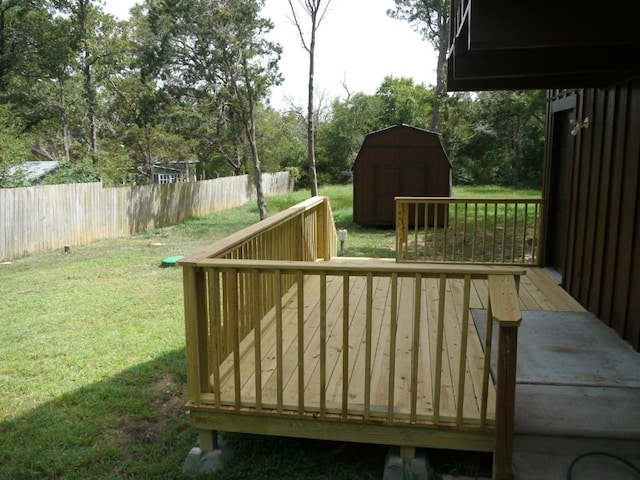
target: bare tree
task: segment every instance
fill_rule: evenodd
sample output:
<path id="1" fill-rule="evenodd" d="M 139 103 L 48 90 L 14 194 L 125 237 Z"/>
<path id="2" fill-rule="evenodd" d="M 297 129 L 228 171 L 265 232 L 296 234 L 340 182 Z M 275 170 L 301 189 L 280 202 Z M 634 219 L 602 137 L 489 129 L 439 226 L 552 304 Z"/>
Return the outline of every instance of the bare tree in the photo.
<path id="1" fill-rule="evenodd" d="M 303 48 L 309 53 L 308 97 L 307 120 L 307 135 L 309 178 L 311 193 L 312 197 L 318 194 L 318 190 L 315 153 L 315 132 L 314 109 L 314 83 L 315 55 L 316 33 L 327 13 L 332 0 L 296 0 L 295 2 L 300 9 L 310 18 L 311 28 L 308 39 L 302 27 L 302 20 L 301 15 L 294 4 L 294 0 L 288 0 L 294 23 L 298 31 Z"/>

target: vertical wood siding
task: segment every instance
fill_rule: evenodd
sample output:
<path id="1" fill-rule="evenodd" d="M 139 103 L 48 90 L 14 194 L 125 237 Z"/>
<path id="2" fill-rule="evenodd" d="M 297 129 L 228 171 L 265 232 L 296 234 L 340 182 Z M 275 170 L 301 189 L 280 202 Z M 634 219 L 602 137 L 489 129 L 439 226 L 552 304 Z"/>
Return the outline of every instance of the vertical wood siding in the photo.
<path id="1" fill-rule="evenodd" d="M 179 222 L 189 217 L 206 215 L 229 208 L 240 206 L 255 199 L 255 190 L 246 175 L 190 183 L 158 184 L 132 187 L 103 188 L 101 183 L 55 185 L 8 189 L 0 189 L 0 261 L 8 260 L 24 254 L 48 251 L 68 245 L 84 245 L 96 240 L 124 236 L 141 232 L 145 230 Z M 290 191 L 289 175 L 285 172 L 263 175 L 263 187 L 266 196 L 279 195 Z"/>
<path id="2" fill-rule="evenodd" d="M 581 130 L 575 138 L 572 171 L 569 240 L 563 283 L 568 292 L 586 308 L 615 330 L 636 349 L 640 348 L 640 80 L 633 80 L 605 90 L 589 89 L 577 92 L 575 118 L 590 118 L 589 128 Z M 547 139 L 554 142 L 552 129 L 548 121 Z M 551 158 L 548 147 L 546 162 Z M 545 199 L 550 194 L 546 190 Z"/>

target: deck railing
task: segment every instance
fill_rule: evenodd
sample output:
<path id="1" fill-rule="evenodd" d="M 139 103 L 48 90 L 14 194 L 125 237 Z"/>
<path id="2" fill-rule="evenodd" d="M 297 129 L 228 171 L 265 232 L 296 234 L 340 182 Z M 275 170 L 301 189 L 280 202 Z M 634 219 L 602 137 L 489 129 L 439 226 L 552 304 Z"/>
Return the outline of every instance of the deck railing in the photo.
<path id="1" fill-rule="evenodd" d="M 236 234 L 195 255 L 183 259 L 189 405 L 220 411 L 243 411 L 330 420 L 359 421 L 390 425 L 422 425 L 490 434 L 494 440 L 495 471 L 510 471 L 514 403 L 517 333 L 520 317 L 517 296 L 518 277 L 525 272 L 512 266 L 434 265 L 344 259 L 339 262 L 328 262 L 336 253 L 336 233 L 328 200 L 316 197 Z M 487 325 L 481 351 L 470 351 L 473 324 L 469 299 L 481 291 L 486 295 Z M 328 364 L 332 355 L 342 376 L 338 396 L 331 398 L 326 390 L 329 383 Z M 285 401 L 285 379 L 293 376 L 296 391 L 294 403 Z M 285 361 L 283 337 L 293 338 L 295 358 Z M 315 323 L 317 338 L 312 348 L 303 331 L 309 322 Z M 491 350 L 499 350 L 497 376 L 493 381 L 490 372 Z M 365 281 L 359 307 L 355 304 L 352 289 L 356 281 Z M 316 301 L 312 309 L 305 301 L 305 288 L 311 280 Z M 389 343 L 385 354 L 375 345 L 383 330 L 388 333 Z M 372 385 L 373 371 L 387 371 L 382 384 Z M 316 395 L 310 396 L 306 389 L 312 377 L 317 378 Z M 382 281 L 389 282 L 389 298 L 377 290 Z M 479 354 L 483 358 L 481 370 L 468 357 Z M 326 323 L 337 315 L 338 326 L 330 333 Z M 493 325 L 500 327 L 498 344 L 493 343 Z M 462 280 L 462 289 L 452 288 L 450 280 Z M 329 306 L 333 294 L 342 300 Z M 268 371 L 271 392 L 265 392 Z M 473 396 L 476 412 L 469 414 Z M 402 347 L 407 353 L 399 365 Z M 229 389 L 223 394 L 221 387 L 225 381 Z M 478 290 L 474 282 L 479 281 L 485 286 Z M 266 348 L 274 348 L 265 358 Z M 425 407 L 425 394 L 431 398 Z M 285 315 L 290 322 L 283 327 Z M 468 393 L 481 384 L 479 391 Z"/>
<path id="2" fill-rule="evenodd" d="M 225 303 L 215 306 L 208 301 L 209 294 L 206 289 L 218 288 L 228 290 L 227 286 L 208 283 L 200 264 L 203 260 L 212 258 L 241 260 L 253 260 L 308 261 L 329 260 L 337 254 L 337 236 L 329 199 L 322 197 L 313 197 L 226 238 L 203 250 L 181 260 L 180 264 L 183 268 L 186 319 L 205 318 L 219 313 L 226 316 L 235 311 L 241 319 L 237 326 L 239 338 L 243 338 L 251 331 L 281 297 L 274 289 L 273 279 L 254 275 L 242 275 L 237 278 L 236 297 L 225 296 Z M 200 336 L 202 343 L 187 350 L 192 355 L 206 355 L 206 340 Z M 189 327 L 207 330 L 206 323 L 187 322 L 187 336 L 202 334 L 202 330 L 190 332 Z M 296 279 L 284 277 L 281 290 L 286 291 Z M 228 355 L 232 353 L 226 342 L 218 355 Z M 188 364 L 194 369 L 199 362 L 194 360 Z M 216 307 L 221 310 L 215 314 Z"/>
<path id="3" fill-rule="evenodd" d="M 400 262 L 436 262 L 477 263 L 511 265 L 539 265 L 539 254 L 542 199 L 463 199 L 447 197 L 396 197 L 396 260 Z"/>

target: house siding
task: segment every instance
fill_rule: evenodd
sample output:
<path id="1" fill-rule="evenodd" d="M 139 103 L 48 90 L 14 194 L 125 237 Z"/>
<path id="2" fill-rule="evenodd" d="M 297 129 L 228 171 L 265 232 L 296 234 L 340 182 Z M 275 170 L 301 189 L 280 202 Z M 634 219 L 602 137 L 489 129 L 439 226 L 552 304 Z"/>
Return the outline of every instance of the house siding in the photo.
<path id="1" fill-rule="evenodd" d="M 580 131 L 574 138 L 573 155 L 571 161 L 570 208 L 567 253 L 564 268 L 563 287 L 586 308 L 615 330 L 636 349 L 640 349 L 640 113 L 640 80 L 632 80 L 608 89 L 588 89 L 570 92 L 575 98 L 574 119 L 590 118 L 589 127 Z M 545 198 L 549 198 L 551 185 L 549 178 L 552 145 L 559 140 L 553 138 L 553 105 L 566 100 L 567 92 L 549 91 L 547 132 L 548 146 L 545 161 Z"/>

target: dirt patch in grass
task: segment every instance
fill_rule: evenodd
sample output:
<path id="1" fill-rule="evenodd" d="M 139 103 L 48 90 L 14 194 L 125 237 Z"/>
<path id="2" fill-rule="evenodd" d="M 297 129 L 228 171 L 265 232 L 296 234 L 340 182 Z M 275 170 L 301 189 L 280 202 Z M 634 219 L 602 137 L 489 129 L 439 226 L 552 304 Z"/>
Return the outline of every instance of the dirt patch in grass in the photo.
<path id="1" fill-rule="evenodd" d="M 171 374 L 167 373 L 146 388 L 146 394 L 154 410 L 153 414 L 145 418 L 133 419 L 129 418 L 123 419 L 121 424 L 105 432 L 102 438 L 102 444 L 117 447 L 124 452 L 135 450 L 136 446 L 152 444 L 161 441 L 161 438 L 175 421 L 177 418 L 186 416 L 184 408 L 187 396 L 187 386 L 182 382 L 177 382 Z"/>

